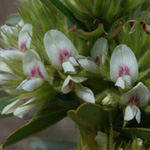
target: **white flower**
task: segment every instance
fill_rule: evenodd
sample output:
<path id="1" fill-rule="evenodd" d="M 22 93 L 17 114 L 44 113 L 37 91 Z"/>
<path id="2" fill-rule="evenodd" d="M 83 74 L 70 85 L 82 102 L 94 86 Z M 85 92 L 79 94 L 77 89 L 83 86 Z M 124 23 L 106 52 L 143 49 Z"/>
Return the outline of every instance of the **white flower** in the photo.
<path id="1" fill-rule="evenodd" d="M 5 25 L 1 26 L 1 35 L 5 43 L 8 45 L 10 44 L 9 40 L 7 36 L 16 35 L 17 37 L 18 33 L 18 29 L 17 28 L 13 26 L 12 26 Z"/>
<path id="2" fill-rule="evenodd" d="M 24 56 L 24 52 L 18 51 L 20 50 L 14 49 L 13 48 L 8 50 L 2 49 L 0 51 L 0 57 L 5 59 L 6 60 L 12 59 L 15 60 L 21 61 L 23 56 Z"/>
<path id="3" fill-rule="evenodd" d="M 81 85 L 77 86 L 76 85 L 75 91 L 77 96 L 86 102 L 95 103 L 95 98 L 93 93 L 92 90 L 91 90 L 88 88 Z"/>
<path id="4" fill-rule="evenodd" d="M 78 97 L 87 102 L 95 103 L 95 100 L 93 92 L 88 88 L 81 85 L 75 85 L 75 92 Z M 74 77 L 68 76 L 65 80 L 62 87 L 62 92 L 65 94 L 69 93 L 72 89 L 72 87 L 73 83 L 74 83 L 78 84 L 87 80 L 87 78 L 83 77 Z"/>
<path id="5" fill-rule="evenodd" d="M 118 45 L 113 52 L 112 57 L 111 55 L 110 68 L 110 72 L 111 80 L 115 82 L 115 85 L 122 88 L 123 90 L 126 86 L 127 87 L 136 81 L 137 81 L 138 77 L 138 65 L 134 54 L 130 48 L 125 45 Z"/>
<path id="6" fill-rule="evenodd" d="M 99 38 L 95 43 L 91 51 L 91 56 L 92 56 L 91 60 L 90 58 L 83 58 L 78 60 L 79 63 L 86 71 L 97 74 L 98 72 L 99 74 L 99 68 L 101 67 L 101 63 L 104 63 L 105 59 L 105 55 L 107 54 L 108 49 L 107 44 L 108 46 L 107 41 L 107 40 L 103 38 Z"/>
<path id="7" fill-rule="evenodd" d="M 69 93 L 72 89 L 72 84 L 75 83 L 79 83 L 83 82 L 87 80 L 87 78 L 83 77 L 74 77 L 68 76 L 65 80 L 62 87 L 62 92 L 65 94 Z"/>
<path id="8" fill-rule="evenodd" d="M 121 97 L 121 103 L 128 106 L 126 107 L 125 112 L 124 120 L 128 120 L 126 121 L 132 120 L 135 116 L 137 121 L 139 123 L 140 123 L 141 117 L 141 113 L 139 108 L 137 107 L 142 107 L 148 104 L 150 97 L 150 93 L 148 89 L 143 83 L 139 82 L 135 87 L 126 93 Z"/>
<path id="9" fill-rule="evenodd" d="M 7 60 L 11 59 L 16 60 L 17 60 L 21 61 L 27 49 L 30 49 L 31 42 L 32 30 L 32 25 L 30 24 L 25 24 L 21 30 L 19 34 L 18 41 L 18 49 L 13 48 L 7 49 L 9 50 L 1 49 L 0 52 L 0 57 L 1 57 Z M 8 28 L 10 31 L 11 29 L 10 27 L 10 29 Z"/>
<path id="10" fill-rule="evenodd" d="M 10 81 L 10 80 L 18 78 L 17 77 L 17 76 L 11 73 L 7 72 L 0 72 L 0 85 L 5 85 L 13 83 Z"/>
<path id="11" fill-rule="evenodd" d="M 39 111 L 39 110 L 42 106 L 45 103 L 43 102 L 39 102 L 37 103 L 36 101 L 35 105 L 33 102 L 37 99 L 35 98 L 22 98 L 15 100 L 15 101 L 8 105 L 3 109 L 2 114 L 8 114 L 13 113 L 15 117 L 16 116 L 24 119 L 29 119 L 33 117 L 35 113 Z M 28 104 L 31 103 L 33 104 Z"/>
<path id="12" fill-rule="evenodd" d="M 31 42 L 32 30 L 32 25 L 30 24 L 25 24 L 21 30 L 19 34 L 18 41 L 18 45 L 19 49 L 23 52 L 26 52 L 27 49 L 30 49 Z"/>
<path id="13" fill-rule="evenodd" d="M 36 51 L 32 50 L 31 50 L 27 52 L 26 52 L 23 58 L 23 68 L 24 74 L 28 76 L 28 78 L 23 81 L 17 88 L 19 90 L 24 89 L 22 90 L 28 91 L 32 91 L 37 88 L 41 86 L 44 82 L 45 80 L 48 81 L 49 81 L 49 76 L 45 68 L 45 67 Z"/>
<path id="14" fill-rule="evenodd" d="M 78 66 L 78 64 L 75 58 L 78 54 L 77 50 L 76 49 L 69 39 L 62 33 L 56 30 L 51 30 L 47 32 L 44 37 L 44 43 L 46 52 L 52 64 L 57 70 L 61 70 L 63 68 L 65 73 L 68 72 L 70 72 L 75 73 L 75 69 L 74 66 Z"/>

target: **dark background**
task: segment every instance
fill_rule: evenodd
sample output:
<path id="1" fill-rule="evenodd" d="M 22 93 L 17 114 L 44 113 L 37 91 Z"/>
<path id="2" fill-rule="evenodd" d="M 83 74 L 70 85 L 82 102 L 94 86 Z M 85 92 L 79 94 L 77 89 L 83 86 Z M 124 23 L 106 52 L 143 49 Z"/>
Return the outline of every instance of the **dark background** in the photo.
<path id="1" fill-rule="evenodd" d="M 43 132 L 40 133 L 36 135 L 35 136 L 22 141 L 7 148 L 5 149 L 8 150 L 22 150 L 23 147 L 25 147 L 25 150 L 29 150 L 28 146 L 28 142 L 30 139 L 39 137 L 52 139 L 53 140 L 65 141 L 76 142 L 77 140 L 77 129 L 75 125 L 69 118 L 66 118 L 64 119 L 52 127 L 51 127 Z M 5 139 L 9 134 L 22 125 L 28 121 L 26 121 L 16 117 L 8 117 L 10 118 L 0 119 L 0 143 L 5 140 Z M 6 18 L 8 16 L 11 14 L 16 12 L 15 3 L 16 5 L 17 0 L 0 0 L 0 25 L 3 25 Z M 0 95 L 0 97 L 4 97 L 5 95 L 5 93 L 1 92 Z"/>

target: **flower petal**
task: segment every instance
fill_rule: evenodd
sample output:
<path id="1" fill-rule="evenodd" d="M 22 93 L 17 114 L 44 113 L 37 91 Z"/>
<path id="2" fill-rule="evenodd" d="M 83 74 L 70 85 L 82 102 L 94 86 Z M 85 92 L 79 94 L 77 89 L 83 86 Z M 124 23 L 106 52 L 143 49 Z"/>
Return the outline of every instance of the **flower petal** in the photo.
<path id="1" fill-rule="evenodd" d="M 117 80 L 115 85 L 123 89 L 125 88 L 125 80 L 124 82 L 123 77 L 119 77 Z"/>
<path id="2" fill-rule="evenodd" d="M 27 102 L 19 107 L 14 111 L 14 116 L 17 116 L 24 119 L 29 119 L 33 117 L 35 113 L 39 111 L 39 110 L 42 106 L 43 102 L 41 104 L 41 102 L 33 104 L 28 104 L 30 103 L 36 100 L 34 99 L 36 98 L 33 98 L 31 99 Z"/>
<path id="3" fill-rule="evenodd" d="M 74 66 L 79 66 L 79 65 L 74 57 L 69 57 L 69 59 L 70 63 Z"/>
<path id="4" fill-rule="evenodd" d="M 136 108 L 136 119 L 139 124 L 141 120 L 141 112 L 139 108 L 135 106 Z"/>
<path id="5" fill-rule="evenodd" d="M 18 41 L 18 46 L 21 51 L 24 52 L 26 51 L 26 47 L 28 49 L 30 49 L 31 40 L 32 32 L 32 25 L 30 24 L 25 24 L 21 30 L 19 34 Z"/>
<path id="6" fill-rule="evenodd" d="M 1 35 L 5 43 L 8 45 L 10 44 L 9 39 L 6 37 L 9 36 L 14 35 L 18 35 L 18 29 L 15 27 L 6 25 L 2 25 L 4 26 L 1 26 Z M 7 35 L 7 36 L 6 36 L 6 35 Z"/>
<path id="7" fill-rule="evenodd" d="M 87 102 L 94 103 L 95 103 L 95 100 L 93 92 L 88 88 L 83 86 L 78 86 L 75 90 L 76 93 L 78 97 Z"/>
<path id="8" fill-rule="evenodd" d="M 46 52 L 52 64 L 57 70 L 61 70 L 62 68 L 62 64 L 65 58 L 68 58 L 74 56 L 78 54 L 76 49 L 69 39 L 62 33 L 56 30 L 51 30 L 47 32 L 44 37 L 44 44 Z"/>
<path id="9" fill-rule="evenodd" d="M 83 81 L 87 80 L 87 78 L 81 77 L 74 77 L 68 76 L 65 80 L 62 86 L 62 92 L 65 94 L 70 92 L 72 88 L 72 82 L 78 83 L 85 82 Z"/>
<path id="10" fill-rule="evenodd" d="M 41 86 L 44 82 L 44 80 L 40 78 L 29 78 L 23 81 L 22 82 L 16 89 L 20 90 L 31 91 L 32 91 L 37 88 Z"/>
<path id="11" fill-rule="evenodd" d="M 41 60 L 39 56 L 36 52 L 37 51 L 31 50 L 27 52 L 26 52 L 23 58 L 23 68 L 24 74 L 28 75 L 26 76 L 35 77 L 39 77 L 45 80 L 49 80 L 49 76 L 46 70 L 44 65 Z"/>
<path id="12" fill-rule="evenodd" d="M 18 50 L 0 50 L 0 57 L 5 58 L 3 59 L 9 60 L 10 58 L 14 60 L 22 61 L 22 57 L 23 57 L 25 53 Z"/>
<path id="13" fill-rule="evenodd" d="M 19 99 L 17 100 L 16 100 L 10 104 L 5 107 L 2 112 L 2 114 L 9 114 L 14 112 L 16 108 L 23 104 L 25 102 Z"/>
<path id="14" fill-rule="evenodd" d="M 135 114 L 132 109 L 134 108 L 132 107 L 134 106 L 128 105 L 125 110 L 125 113 L 124 120 L 129 121 L 133 119 L 136 113 L 136 108 L 135 110 Z"/>
<path id="15" fill-rule="evenodd" d="M 13 72 L 6 63 L 0 61 L 0 72 L 5 72 L 13 74 Z"/>
<path id="16" fill-rule="evenodd" d="M 95 64 L 96 63 L 91 60 L 87 59 L 79 59 L 78 61 L 81 66 L 87 71 L 93 73 L 98 74 L 99 72 L 98 66 Z"/>
<path id="17" fill-rule="evenodd" d="M 108 48 L 108 44 L 107 40 L 103 38 L 99 38 L 95 43 L 91 51 L 91 55 L 94 60 L 98 63 L 100 63 L 100 60 L 103 64 L 105 60 L 105 55 L 107 54 Z M 102 58 L 101 59 L 101 60 L 98 59 Z"/>
<path id="18" fill-rule="evenodd" d="M 0 85 L 7 84 L 11 84 L 12 82 L 8 80 L 16 79 L 16 76 L 13 74 L 6 72 L 0 72 Z"/>
<path id="19" fill-rule="evenodd" d="M 121 103 L 125 105 L 127 105 L 133 103 L 140 107 L 144 106 L 148 103 L 150 98 L 150 94 L 148 89 L 143 83 L 139 82 L 134 88 L 130 90 L 121 97 Z"/>
<path id="20" fill-rule="evenodd" d="M 120 45 L 118 46 L 117 46 L 113 52 L 112 57 L 111 55 L 110 68 L 110 72 L 111 80 L 115 82 L 116 82 L 119 77 L 125 75 L 129 75 L 131 76 L 131 80 L 133 84 L 138 78 L 138 67 L 136 59 L 134 54 L 130 48 L 125 45 Z"/>
<path id="21" fill-rule="evenodd" d="M 72 64 L 68 61 L 67 61 L 63 63 L 62 66 L 64 70 L 65 73 L 69 72 L 74 73 L 76 72 L 75 69 Z"/>

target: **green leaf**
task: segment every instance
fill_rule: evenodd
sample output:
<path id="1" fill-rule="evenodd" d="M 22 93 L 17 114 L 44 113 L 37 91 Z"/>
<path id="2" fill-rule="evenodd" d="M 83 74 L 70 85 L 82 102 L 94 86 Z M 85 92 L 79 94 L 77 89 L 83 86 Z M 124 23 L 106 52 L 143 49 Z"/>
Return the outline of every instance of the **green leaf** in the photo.
<path id="1" fill-rule="evenodd" d="M 74 143 L 61 141 L 55 141 L 43 139 L 34 139 L 36 140 L 32 140 L 30 143 L 30 148 L 33 149 L 38 148 L 46 150 L 72 150 L 74 147 Z"/>
<path id="2" fill-rule="evenodd" d="M 79 28 L 85 29 L 85 27 L 80 21 L 75 18 L 69 9 L 65 6 L 58 0 L 39 0 L 42 2 L 49 8 L 51 8 L 50 4 L 51 5 L 54 5 L 59 11 L 67 17 L 69 18 L 72 23 L 77 25 L 78 29 Z"/>
<path id="3" fill-rule="evenodd" d="M 5 141 L 7 141 L 2 144 L 2 148 L 4 148 L 15 143 L 28 137 L 31 136 L 36 133 L 42 131 L 47 128 L 51 126 L 66 116 L 66 111 L 60 111 L 62 112 L 58 112 L 51 114 L 47 114 L 49 115 L 42 116 L 30 122 L 29 122 L 20 128 L 15 131 L 7 137 Z"/>
<path id="4" fill-rule="evenodd" d="M 77 103 L 71 96 L 70 94 L 62 95 L 58 94 L 60 95 L 58 95 L 52 99 L 46 107 L 46 108 L 42 110 L 39 114 L 38 118 L 34 119 L 30 121 L 26 124 L 18 129 L 8 136 L 2 146 L 3 148 L 13 144 L 30 136 L 31 136 L 36 133 L 42 131 L 47 128 L 51 126 L 57 122 L 65 117 L 68 110 L 76 108 L 78 104 Z"/>
<path id="5" fill-rule="evenodd" d="M 5 23 L 8 24 L 14 25 L 18 23 L 20 20 L 21 22 L 21 16 L 17 13 L 18 14 L 13 14 L 6 18 L 6 19 Z"/>
<path id="6" fill-rule="evenodd" d="M 108 112 L 103 110 L 103 108 L 99 105 L 94 104 L 90 103 L 85 103 L 78 107 L 78 109 L 76 111 L 72 110 L 68 111 L 68 114 L 71 119 L 76 122 L 79 126 L 84 128 L 88 130 L 92 130 L 97 131 L 104 129 L 108 124 L 109 120 L 108 122 Z"/>
<path id="7" fill-rule="evenodd" d="M 130 137 L 128 138 L 137 137 L 149 142 L 150 140 L 150 129 L 144 128 L 121 128 L 117 131 L 121 131 L 119 132 L 125 136 Z"/>
<path id="8" fill-rule="evenodd" d="M 74 33 L 78 35 L 80 37 L 87 40 L 92 39 L 96 39 L 106 33 L 102 24 L 100 24 L 97 28 L 96 30 L 90 32 L 86 32 L 82 30 L 78 29 L 80 30 L 75 30 Z"/>

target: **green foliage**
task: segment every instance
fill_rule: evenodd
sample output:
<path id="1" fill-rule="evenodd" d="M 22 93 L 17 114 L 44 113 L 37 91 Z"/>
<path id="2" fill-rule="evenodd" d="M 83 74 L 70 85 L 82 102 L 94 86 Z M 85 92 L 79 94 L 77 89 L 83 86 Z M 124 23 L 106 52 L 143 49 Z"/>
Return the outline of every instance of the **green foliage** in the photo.
<path id="1" fill-rule="evenodd" d="M 103 108 L 98 105 L 93 104 L 89 103 L 84 103 L 86 104 L 82 104 L 76 111 L 72 110 L 71 109 L 68 113 L 69 117 L 70 117 L 81 127 L 85 129 L 95 131 L 95 132 L 100 130 L 104 130 L 104 129 L 108 123 L 108 112 L 103 110 Z"/>
<path id="2" fill-rule="evenodd" d="M 51 100 L 51 101 L 39 114 L 36 118 L 31 120 L 26 124 L 21 127 L 8 136 L 6 140 L 2 145 L 3 149 L 4 148 L 17 142 L 23 139 L 33 135 L 51 126 L 66 116 L 67 111 L 71 109 L 76 108 L 77 104 L 78 103 L 74 103 L 73 99 L 69 99 L 66 97 L 62 99 L 62 97 L 63 96 L 59 95 L 58 96 Z M 70 98 L 72 96 L 68 97 Z M 68 104 L 68 105 L 65 104 L 69 103 Z"/>

